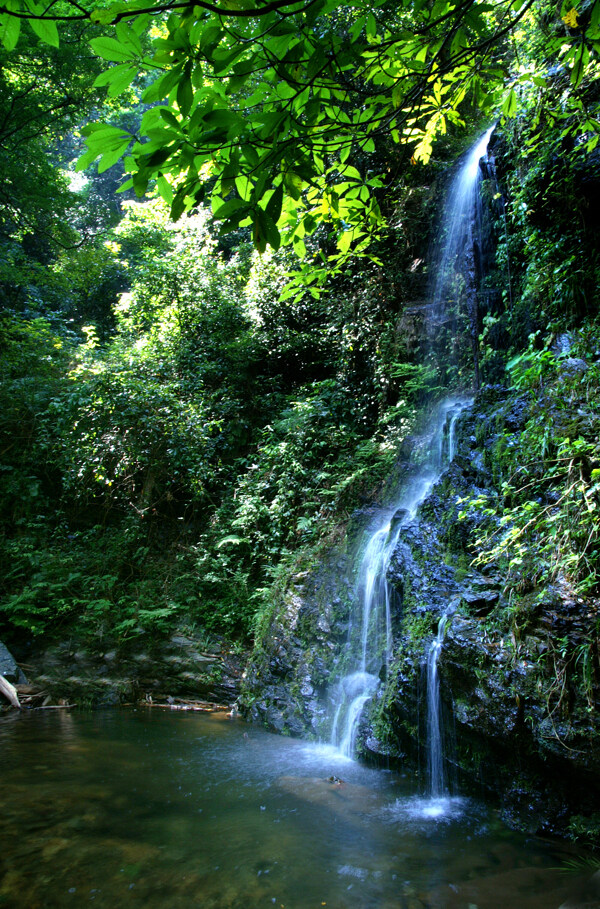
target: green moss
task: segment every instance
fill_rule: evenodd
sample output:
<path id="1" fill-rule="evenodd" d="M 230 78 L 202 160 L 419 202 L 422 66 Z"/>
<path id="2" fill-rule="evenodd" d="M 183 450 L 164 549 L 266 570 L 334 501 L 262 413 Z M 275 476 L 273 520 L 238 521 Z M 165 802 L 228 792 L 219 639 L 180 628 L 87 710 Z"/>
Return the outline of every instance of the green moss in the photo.
<path id="1" fill-rule="evenodd" d="M 435 623 L 431 613 L 405 613 L 402 619 L 401 626 L 401 635 L 405 640 L 408 647 L 413 647 L 426 638 L 430 637 L 434 628 Z"/>

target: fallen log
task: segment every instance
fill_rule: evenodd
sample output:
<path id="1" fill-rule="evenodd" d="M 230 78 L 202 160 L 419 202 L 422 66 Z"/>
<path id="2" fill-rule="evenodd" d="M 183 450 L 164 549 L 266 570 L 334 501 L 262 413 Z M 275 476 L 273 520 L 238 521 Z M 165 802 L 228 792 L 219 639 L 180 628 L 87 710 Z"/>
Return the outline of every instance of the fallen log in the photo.
<path id="1" fill-rule="evenodd" d="M 164 701 L 147 700 L 147 698 L 137 703 L 141 706 L 173 710 L 207 712 L 222 712 L 231 711 L 231 705 L 218 704 L 213 702 L 195 699 L 173 698 Z"/>
<path id="2" fill-rule="evenodd" d="M 21 705 L 19 699 L 16 689 L 4 676 L 0 675 L 0 694 L 1 692 L 14 708 L 21 709 Z"/>

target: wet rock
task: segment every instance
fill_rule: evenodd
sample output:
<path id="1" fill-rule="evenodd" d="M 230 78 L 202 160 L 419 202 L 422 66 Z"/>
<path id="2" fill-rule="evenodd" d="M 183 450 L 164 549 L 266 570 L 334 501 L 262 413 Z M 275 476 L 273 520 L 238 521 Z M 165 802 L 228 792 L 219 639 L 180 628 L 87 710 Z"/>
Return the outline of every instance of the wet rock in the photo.
<path id="1" fill-rule="evenodd" d="M 500 594 L 497 589 L 480 590 L 472 588 L 467 590 L 461 595 L 462 602 L 469 612 L 479 617 L 487 616 L 495 607 L 498 603 Z"/>
<path id="2" fill-rule="evenodd" d="M 154 702 L 174 696 L 191 700 L 202 699 L 225 705 L 233 704 L 239 693 L 245 653 L 231 653 L 223 639 L 208 640 L 200 630 L 196 638 L 192 634 L 174 635 L 168 639 L 152 641 L 151 649 L 140 651 L 127 644 L 98 653 L 80 650 L 71 655 L 65 644 L 58 644 L 32 657 L 33 675 L 37 683 L 49 692 L 54 702 L 60 699 L 87 706 L 111 706 L 120 703 L 129 703 L 150 691 Z"/>
<path id="3" fill-rule="evenodd" d="M 194 644 L 190 638 L 180 634 L 174 634 L 170 639 L 171 643 L 178 647 L 186 647 Z"/>
<path id="4" fill-rule="evenodd" d="M 141 653 L 133 654 L 132 658 L 136 663 L 143 664 L 147 664 L 152 662 L 152 658 L 146 653 Z"/>
<path id="5" fill-rule="evenodd" d="M 530 403 L 528 397 L 522 396 L 515 399 L 511 400 L 508 406 L 504 411 L 503 416 L 505 429 L 510 432 L 514 432 L 522 430 L 529 416 Z"/>
<path id="6" fill-rule="evenodd" d="M 6 646 L 0 642 L 0 673 L 6 680 L 12 684 L 27 684 L 27 679 L 25 675 L 19 667 L 16 661 Z"/>
<path id="7" fill-rule="evenodd" d="M 264 715 L 266 721 L 269 727 L 273 730 L 282 733 L 286 724 L 283 712 L 272 705 L 266 707 Z"/>
<path id="8" fill-rule="evenodd" d="M 571 351 L 573 344 L 573 337 L 571 332 L 564 332 L 557 336 L 551 347 L 552 353 L 557 357 L 566 355 Z"/>
<path id="9" fill-rule="evenodd" d="M 564 374 L 569 376 L 573 376 L 585 374 L 589 368 L 588 364 L 581 358 L 569 357 L 559 362 L 560 371 Z"/>
<path id="10" fill-rule="evenodd" d="M 320 616 L 317 622 L 317 629 L 325 634 L 331 634 L 331 625 L 324 616 Z"/>

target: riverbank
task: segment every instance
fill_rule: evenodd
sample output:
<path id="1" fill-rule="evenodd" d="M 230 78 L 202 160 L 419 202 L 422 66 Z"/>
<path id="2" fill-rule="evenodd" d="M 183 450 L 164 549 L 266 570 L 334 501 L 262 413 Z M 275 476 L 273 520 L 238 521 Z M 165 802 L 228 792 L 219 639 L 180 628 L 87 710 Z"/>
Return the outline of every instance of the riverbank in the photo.
<path id="1" fill-rule="evenodd" d="M 19 667 L 15 661 L 11 676 L 24 707 L 73 706 L 94 708 L 137 704 L 141 703 L 184 709 L 231 709 L 239 696 L 242 674 L 248 654 L 241 648 L 235 648 L 221 636 L 208 635 L 188 627 L 166 637 L 139 635 L 126 642 L 103 642 L 73 636 L 45 647 L 19 652 Z"/>

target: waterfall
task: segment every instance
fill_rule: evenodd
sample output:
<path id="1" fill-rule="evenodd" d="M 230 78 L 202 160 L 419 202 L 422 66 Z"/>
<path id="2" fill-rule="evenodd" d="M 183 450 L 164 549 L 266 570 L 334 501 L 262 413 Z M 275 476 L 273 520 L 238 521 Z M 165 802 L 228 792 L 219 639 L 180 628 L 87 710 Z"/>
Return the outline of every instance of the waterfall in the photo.
<path id="1" fill-rule="evenodd" d="M 479 306 L 478 299 L 482 277 L 483 237 L 480 185 L 482 177 L 480 165 L 481 159 L 486 157 L 490 138 L 495 127 L 495 123 L 481 137 L 466 154 L 451 185 L 444 209 L 441 227 L 443 239 L 435 270 L 435 278 L 432 289 L 434 323 L 440 325 L 463 307 L 468 319 L 470 342 L 473 360 L 474 382 L 476 388 L 480 386 L 479 363 Z"/>
<path id="2" fill-rule="evenodd" d="M 438 670 L 438 663 L 450 611 L 446 611 L 439 621 L 437 634 L 430 646 L 427 659 L 427 739 L 428 759 L 429 793 L 432 799 L 438 799 L 446 793 L 440 689 Z"/>
<path id="3" fill-rule="evenodd" d="M 394 507 L 382 510 L 381 518 L 367 540 L 360 563 L 356 592 L 350 618 L 345 671 L 330 692 L 333 709 L 331 743 L 348 756 L 353 756 L 362 715 L 366 705 L 378 692 L 392 654 L 392 613 L 393 591 L 387 579 L 388 565 L 399 540 L 401 529 L 415 519 L 419 507 L 456 454 L 456 424 L 462 410 L 469 402 L 455 398 L 442 403 L 430 430 L 431 441 L 425 463 L 400 490 Z M 475 310 L 471 322 L 471 334 L 477 329 L 477 283 L 475 278 L 478 240 L 476 221 L 480 160 L 485 154 L 493 128 L 492 126 L 467 154 L 452 184 L 444 213 L 444 236 L 433 294 L 434 319 L 441 322 L 458 280 L 462 279 L 467 289 L 468 305 Z M 444 757 L 442 742 L 442 724 L 438 666 L 449 609 L 441 618 L 437 635 L 431 645 L 427 659 L 428 759 L 431 797 L 436 800 L 445 793 Z M 475 383 L 479 384 L 475 334 L 474 340 Z"/>
<path id="4" fill-rule="evenodd" d="M 368 538 L 360 561 L 354 606 L 351 612 L 349 631 L 349 668 L 335 686 L 332 696 L 334 707 L 330 742 L 350 757 L 354 754 L 360 721 L 364 707 L 380 688 L 380 676 L 389 664 L 392 648 L 391 609 L 393 590 L 387 579 L 388 566 L 403 527 L 414 520 L 419 506 L 425 499 L 454 455 L 454 440 L 456 419 L 469 401 L 453 399 L 445 402 L 440 406 L 432 428 L 428 456 L 425 463 L 401 489 L 394 507 L 383 511 L 380 523 Z"/>
<path id="5" fill-rule="evenodd" d="M 438 315 L 443 314 L 456 289 L 456 278 L 466 280 L 473 251 L 469 247 L 475 242 L 480 242 L 476 225 L 474 234 L 473 221 L 477 221 L 478 207 L 477 203 L 478 187 L 480 180 L 480 161 L 487 153 L 487 149 L 495 124 L 479 139 L 467 153 L 450 187 L 442 221 L 444 233 L 444 237 L 436 268 L 433 292 L 433 301 Z"/>
<path id="6" fill-rule="evenodd" d="M 466 296 L 474 358 L 475 385 L 479 387 L 478 344 L 479 327 L 477 294 L 482 274 L 482 258 L 483 239 L 480 188 L 481 175 L 480 162 L 486 155 L 494 125 L 488 129 L 467 153 L 451 185 L 444 211 L 443 220 L 446 230 L 438 265 L 434 289 L 434 311 L 438 319 L 457 293 L 459 282 L 463 283 Z M 437 634 L 429 648 L 426 667 L 427 689 L 427 758 L 430 798 L 436 801 L 447 794 L 443 740 L 442 708 L 438 664 L 448 620 L 453 610 L 449 608 L 440 617 Z M 453 461 L 456 451 L 455 427 L 460 411 L 451 415 L 448 425 L 447 447 L 449 460 Z"/>
<path id="7" fill-rule="evenodd" d="M 438 454 L 436 466 L 439 471 L 446 465 L 451 463 L 454 459 L 456 452 L 456 423 L 464 407 L 465 401 L 459 401 L 449 404 L 445 417 L 445 421 L 439 434 L 438 447 Z"/>

